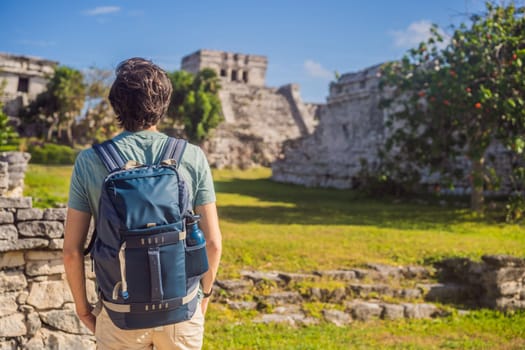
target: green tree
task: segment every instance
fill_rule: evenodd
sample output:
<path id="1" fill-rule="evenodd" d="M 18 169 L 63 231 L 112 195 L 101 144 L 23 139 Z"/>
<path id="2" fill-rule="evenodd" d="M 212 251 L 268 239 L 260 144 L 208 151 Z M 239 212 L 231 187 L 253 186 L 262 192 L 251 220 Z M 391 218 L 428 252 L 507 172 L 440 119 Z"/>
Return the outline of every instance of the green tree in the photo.
<path id="1" fill-rule="evenodd" d="M 39 124 L 42 129 L 45 129 L 45 137 L 46 141 L 51 141 L 55 134 L 59 142 L 65 143 L 72 146 L 74 142 L 72 134 L 72 128 L 76 118 L 80 113 L 84 105 L 86 89 L 83 79 L 83 75 L 80 71 L 64 66 L 59 66 L 55 70 L 47 85 L 47 90 L 37 96 L 37 98 L 27 107 L 23 113 L 23 118 L 27 121 Z"/>
<path id="2" fill-rule="evenodd" d="M 17 145 L 19 140 L 19 135 L 14 129 L 11 124 L 8 116 L 3 110 L 3 104 L 0 99 L 0 149 L 11 146 Z M 0 97 L 3 93 L 4 84 L 0 84 Z"/>
<path id="3" fill-rule="evenodd" d="M 204 69 L 195 75 L 184 71 L 176 71 L 169 74 L 173 87 L 173 93 L 172 98 L 168 112 L 168 116 L 173 123 L 181 123 L 184 127 L 184 131 L 189 140 L 193 142 L 200 143 L 204 141 L 212 130 L 217 127 L 223 119 L 221 103 L 218 94 L 220 87 L 219 80 L 215 72 L 210 69 Z"/>
<path id="4" fill-rule="evenodd" d="M 523 71 L 523 61 L 525 57 L 525 31 L 524 8 L 518 8 L 514 5 L 494 5 L 487 2 L 485 14 L 472 16 L 470 26 L 463 24 L 455 29 L 448 45 L 441 50 L 444 39 L 436 25 L 429 39 L 410 51 L 400 62 L 392 62 L 383 67 L 382 84 L 388 96 L 383 102 L 390 110 L 390 119 L 387 125 L 392 129 L 386 144 L 386 153 L 396 151 L 395 157 L 401 158 L 415 165 L 413 169 L 429 169 L 456 179 L 462 175 L 460 170 L 454 166 L 462 156 L 470 163 L 467 176 L 470 182 L 471 194 L 471 209 L 481 212 L 483 205 L 483 190 L 489 179 L 490 170 L 485 159 L 487 147 L 496 140 L 521 155 L 525 149 L 525 79 Z"/>

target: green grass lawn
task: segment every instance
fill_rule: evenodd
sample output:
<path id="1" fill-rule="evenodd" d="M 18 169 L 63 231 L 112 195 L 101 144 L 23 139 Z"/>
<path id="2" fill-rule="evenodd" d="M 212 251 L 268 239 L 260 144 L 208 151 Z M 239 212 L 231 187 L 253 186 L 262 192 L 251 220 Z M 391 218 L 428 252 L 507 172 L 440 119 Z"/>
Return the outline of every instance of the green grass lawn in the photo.
<path id="1" fill-rule="evenodd" d="M 484 254 L 507 254 L 523 257 L 525 253 L 525 230 L 522 226 L 504 224 L 494 219 L 496 213 L 489 213 L 484 219 L 471 214 L 459 199 L 451 199 L 448 204 L 438 204 L 435 198 L 405 200 L 400 201 L 392 198 L 370 199 L 352 191 L 323 189 L 312 189 L 270 182 L 270 169 L 257 169 L 248 171 L 223 170 L 214 172 L 218 206 L 224 243 L 219 279 L 236 278 L 242 269 L 280 270 L 294 272 L 353 267 L 369 262 L 377 262 L 395 265 L 428 264 L 447 256 L 461 256 L 478 259 Z M 286 326 L 253 324 L 251 313 L 231 311 L 218 304 L 212 304 L 207 319 L 205 349 L 467 349 L 525 349 L 525 313 L 503 315 L 497 312 L 484 310 L 476 311 L 467 316 L 453 315 L 444 319 L 361 323 L 355 322 L 348 327 L 340 328 L 325 323 L 315 326 L 292 328 Z M 51 167 L 30 165 L 26 179 L 25 195 L 34 196 L 34 206 L 43 207 L 66 202 L 71 167 Z"/>

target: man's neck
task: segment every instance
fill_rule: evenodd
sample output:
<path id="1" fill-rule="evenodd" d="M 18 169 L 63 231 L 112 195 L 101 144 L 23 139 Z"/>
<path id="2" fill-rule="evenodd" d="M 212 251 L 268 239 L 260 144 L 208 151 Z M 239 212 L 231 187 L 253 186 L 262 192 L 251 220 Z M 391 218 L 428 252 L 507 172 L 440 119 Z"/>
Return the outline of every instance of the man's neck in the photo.
<path id="1" fill-rule="evenodd" d="M 148 128 L 143 129 L 140 131 L 149 131 L 158 132 L 157 125 L 154 125 Z"/>

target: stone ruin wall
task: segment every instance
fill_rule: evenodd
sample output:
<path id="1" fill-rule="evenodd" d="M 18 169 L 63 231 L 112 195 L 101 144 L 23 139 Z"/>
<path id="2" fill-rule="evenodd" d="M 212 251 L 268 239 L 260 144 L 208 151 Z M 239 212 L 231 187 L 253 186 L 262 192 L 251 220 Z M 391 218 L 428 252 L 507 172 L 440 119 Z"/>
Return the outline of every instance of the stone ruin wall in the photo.
<path id="1" fill-rule="evenodd" d="M 66 215 L 66 208 L 40 209 L 32 207 L 32 198 L 22 197 L 24 180 L 29 154 L 18 152 L 0 153 L 0 320 L 0 349 L 95 349 L 94 337 L 90 333 L 79 321 L 75 313 L 73 300 L 66 281 L 62 257 L 64 226 Z M 86 270 L 89 302 L 96 303 L 94 275 L 91 271 L 90 259 L 86 259 Z"/>
<path id="2" fill-rule="evenodd" d="M 380 161 L 376 153 L 384 143 L 389 131 L 385 127 L 385 122 L 388 116 L 388 110 L 380 109 L 378 105 L 383 95 L 379 88 L 379 73 L 381 65 L 377 65 L 355 73 L 344 74 L 337 82 L 331 84 L 327 103 L 321 110 L 318 125 L 313 133 L 294 140 L 287 140 L 283 146 L 282 156 L 272 164 L 272 179 L 279 182 L 292 183 L 312 187 L 353 188 L 357 174 L 361 168 L 361 158 L 372 166 Z M 498 175 L 507 175 L 511 173 L 511 153 L 500 144 L 494 143 L 488 148 L 485 161 L 491 165 L 490 158 L 494 159 L 493 165 Z M 454 190 L 443 190 L 457 194 L 465 194 L 469 192 L 469 182 L 466 176 L 463 180 L 456 181 Z M 422 182 L 432 189 L 439 182 L 439 174 L 424 175 Z M 468 160 L 462 158 L 457 160 L 457 166 L 465 169 L 470 167 Z M 503 182 L 500 193 L 505 193 L 510 186 L 510 182 Z"/>
<path id="3" fill-rule="evenodd" d="M 223 109 L 224 121 L 214 130 L 211 138 L 203 146 L 211 167 L 220 168 L 228 167 L 245 168 L 256 166 L 269 166 L 280 154 L 283 141 L 308 135 L 313 131 L 317 122 L 316 116 L 320 108 L 319 105 L 304 103 L 301 99 L 298 85 L 290 84 L 278 88 L 262 87 L 239 83 L 224 83 L 219 93 Z"/>
<path id="4" fill-rule="evenodd" d="M 360 170 L 360 157 L 373 162 L 376 157 L 375 153 L 383 138 L 383 124 L 384 116 L 382 111 L 375 107 L 380 99 L 376 75 L 379 65 L 355 74 L 346 74 L 342 76 L 337 84 L 331 83 L 330 94 L 320 114 L 319 123 L 312 135 L 289 141 L 284 146 L 284 156 L 272 164 L 272 179 L 281 182 L 286 182 L 309 186 L 344 188 L 351 187 L 352 177 Z"/>

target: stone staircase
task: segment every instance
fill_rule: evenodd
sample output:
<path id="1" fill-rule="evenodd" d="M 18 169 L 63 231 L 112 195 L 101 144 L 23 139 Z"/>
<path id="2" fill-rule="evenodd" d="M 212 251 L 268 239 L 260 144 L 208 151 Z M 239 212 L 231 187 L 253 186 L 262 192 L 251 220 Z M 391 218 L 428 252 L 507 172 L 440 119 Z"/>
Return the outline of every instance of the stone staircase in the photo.
<path id="1" fill-rule="evenodd" d="M 454 289 L 447 284 L 437 283 L 433 277 L 435 270 L 419 266 L 396 267 L 378 264 L 369 264 L 363 268 L 357 268 L 303 273 L 269 272 L 244 270 L 240 272 L 241 279 L 217 280 L 215 288 L 214 301 L 222 304 L 233 310 L 256 310 L 257 314 L 252 322 L 274 323 L 286 323 L 292 325 L 303 325 L 316 324 L 323 320 L 342 326 L 353 321 L 366 321 L 374 319 L 391 320 L 405 318 L 431 318 L 449 315 L 452 308 L 432 303 L 444 297 L 454 300 L 459 288 Z M 320 314 L 309 311 L 308 304 L 316 303 L 322 307 Z"/>
<path id="2" fill-rule="evenodd" d="M 446 316 L 456 309 L 459 314 L 467 313 L 468 309 L 484 307 L 504 311 L 525 310 L 525 259 L 503 255 L 483 255 L 480 261 L 472 261 L 466 258 L 449 258 L 435 263 L 435 268 L 416 266 L 397 267 L 378 264 L 368 264 L 362 268 L 354 268 L 306 273 L 297 273 L 250 271 L 240 271 L 241 278 L 233 280 L 217 280 L 215 296 L 217 301 L 234 310 L 257 310 L 257 316 L 252 320 L 256 322 L 282 322 L 292 324 L 314 324 L 324 320 L 341 326 L 354 321 L 366 321 L 374 319 L 392 320 L 404 318 L 408 319 L 431 318 Z M 315 312 L 314 304 L 321 307 L 321 312 Z"/>

